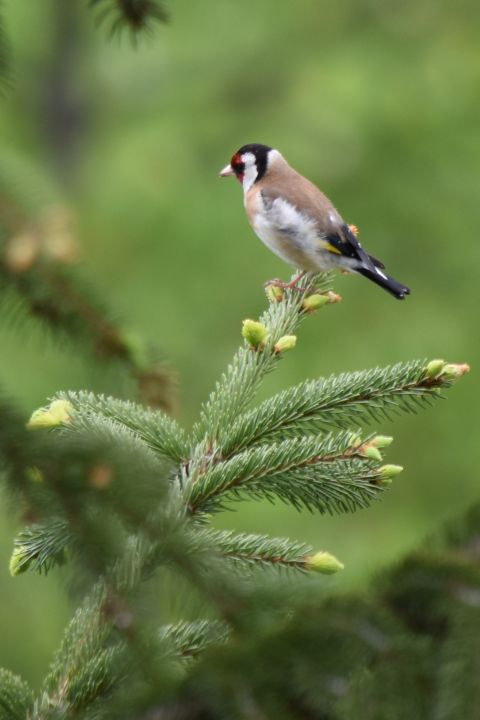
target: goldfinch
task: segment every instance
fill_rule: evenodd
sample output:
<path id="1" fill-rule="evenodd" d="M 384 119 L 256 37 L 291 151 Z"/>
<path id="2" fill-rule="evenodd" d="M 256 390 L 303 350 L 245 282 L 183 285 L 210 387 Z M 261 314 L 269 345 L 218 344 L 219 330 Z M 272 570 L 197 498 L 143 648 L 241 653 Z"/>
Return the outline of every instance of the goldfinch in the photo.
<path id="1" fill-rule="evenodd" d="M 347 224 L 327 197 L 314 185 L 290 166 L 278 150 L 261 144 L 248 144 L 241 147 L 233 156 L 230 162 L 220 173 L 221 177 L 236 176 L 244 189 L 244 203 L 248 219 L 256 234 L 268 248 L 285 261 L 302 272 L 288 284 L 276 280 L 268 283 L 292 288 L 307 271 L 327 271 L 333 268 L 359 273 L 386 290 L 398 299 L 404 299 L 410 292 L 409 288 L 385 273 L 383 263 L 365 252 L 357 238 L 354 227 Z"/>

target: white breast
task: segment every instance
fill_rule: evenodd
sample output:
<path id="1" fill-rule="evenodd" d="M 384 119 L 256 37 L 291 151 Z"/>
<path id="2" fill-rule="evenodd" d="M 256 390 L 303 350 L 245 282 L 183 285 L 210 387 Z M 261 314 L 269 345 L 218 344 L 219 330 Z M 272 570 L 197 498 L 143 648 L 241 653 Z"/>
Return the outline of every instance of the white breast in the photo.
<path id="1" fill-rule="evenodd" d="M 259 197 L 257 207 L 252 219 L 252 225 L 257 235 L 268 248 L 288 263 L 294 267 L 307 270 L 317 270 L 324 265 L 320 258 L 322 242 L 319 236 L 315 220 L 300 211 L 294 206 L 283 198 L 277 198 L 271 202 L 265 202 Z"/>

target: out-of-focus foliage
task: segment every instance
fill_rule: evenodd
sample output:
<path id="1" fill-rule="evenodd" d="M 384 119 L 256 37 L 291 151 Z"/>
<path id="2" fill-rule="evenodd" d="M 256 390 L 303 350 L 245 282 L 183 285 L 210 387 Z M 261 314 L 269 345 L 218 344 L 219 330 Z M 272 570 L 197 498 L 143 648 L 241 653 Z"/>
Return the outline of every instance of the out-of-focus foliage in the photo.
<path id="1" fill-rule="evenodd" d="M 339 608 L 335 601 L 333 619 L 312 582 L 313 602 L 303 605 L 308 585 L 291 585 L 287 575 L 335 574 L 345 566 L 332 554 L 283 537 L 218 531 L 210 526 L 212 515 L 241 500 L 279 500 L 301 511 L 344 513 L 364 509 L 388 489 L 403 467 L 384 463 L 383 451 L 393 442 L 391 437 L 362 433 L 357 423 L 426 406 L 470 370 L 466 364 L 412 362 L 303 385 L 302 402 L 289 390 L 271 397 L 269 416 L 247 409 L 265 378 L 292 349 L 293 333 L 311 312 L 308 300 L 322 291 L 337 304 L 339 299 L 328 290 L 331 275 L 307 273 L 297 285 L 272 298 L 258 321 L 244 321 L 242 344 L 201 410 L 200 419 L 189 434 L 164 413 L 91 393 L 65 392 L 32 414 L 26 429 L 8 404 L 0 415 L 0 454 L 5 482 L 16 505 L 23 508 L 24 528 L 16 537 L 9 570 L 14 577 L 33 571 L 48 574 L 53 567 L 67 563 L 81 602 L 65 632 L 38 697 L 19 676 L 0 670 L 0 710 L 6 720 L 27 716 L 34 720 L 57 716 L 100 719 L 163 716 L 174 704 L 182 717 L 245 717 L 245 704 L 262 713 L 280 712 L 285 717 L 322 717 L 327 709 L 334 717 L 355 703 L 357 674 L 366 662 L 376 676 L 377 650 L 395 649 L 382 674 L 389 685 L 379 695 L 374 682 L 367 686 L 371 706 L 384 706 L 392 717 L 426 706 L 427 680 L 405 706 L 398 678 L 403 662 L 416 665 L 409 679 L 416 686 L 422 677 L 421 667 L 430 661 L 432 675 L 449 672 L 450 653 L 439 667 L 426 651 L 417 659 L 417 638 L 388 614 L 363 634 L 383 635 L 382 642 L 356 642 L 357 624 L 371 625 L 377 609 L 372 602 L 359 612 L 346 605 L 335 629 Z M 169 591 L 160 581 L 167 571 L 171 574 L 176 598 L 184 585 L 206 605 L 206 613 L 192 621 L 161 612 Z M 399 614 L 411 612 L 411 581 L 408 573 L 391 586 Z M 456 691 L 455 678 L 439 700 L 439 707 L 470 707 L 470 694 Z M 192 661 L 207 652 L 210 658 L 198 673 Z M 149 607 L 147 587 L 157 585 L 157 602 Z M 452 639 L 454 660 L 462 644 L 462 633 Z M 437 556 L 433 556 L 432 583 L 444 580 L 436 571 Z M 456 597 L 440 603 L 445 615 Z M 230 425 L 235 419 L 237 426 L 233 443 Z M 322 665 L 325 677 L 319 686 L 318 672 Z M 323 625 L 314 619 L 321 609 Z"/>
<path id="2" fill-rule="evenodd" d="M 208 653 L 185 684 L 183 694 L 176 707 L 177 717 L 259 717 L 263 713 L 282 718 L 327 718 L 331 720 L 353 720 L 360 716 L 369 720 L 436 717 L 448 720 L 460 717 L 475 718 L 478 711 L 478 649 L 480 616 L 478 605 L 480 582 L 477 541 L 480 524 L 479 508 L 476 504 L 467 515 L 427 540 L 392 569 L 381 573 L 367 596 L 352 594 L 320 601 L 314 594 L 303 598 L 288 618 L 275 616 L 275 601 L 271 607 L 270 621 L 256 627 L 254 637 L 251 626 L 223 649 Z"/>
<path id="3" fill-rule="evenodd" d="M 13 85 L 2 100 L 0 127 L 2 149 L 40 168 L 44 189 L 59 182 L 77 218 L 83 258 L 111 306 L 160 346 L 179 373 L 181 417 L 189 424 L 236 343 L 238 317 L 257 315 L 263 302 L 261 282 L 289 271 L 256 240 L 244 218 L 240 188 L 232 181 L 220 181 L 216 174 L 237 147 L 253 140 L 277 146 L 296 168 L 321 185 L 348 220 L 360 226 L 362 243 L 413 289 L 411 297 L 401 305 L 359 277 L 339 277 L 335 284 L 345 302 L 305 329 L 294 359 L 285 360 L 278 376 L 267 383 L 266 394 L 315 376 L 387 364 L 412 357 L 451 357 L 476 364 L 479 245 L 474 239 L 480 216 L 477 194 L 480 48 L 478 43 L 479 7 L 473 0 L 392 3 L 381 0 L 279 3 L 274 0 L 171 3 L 169 28 L 160 26 L 133 51 L 128 42 L 108 43 L 86 2 L 5 3 L 3 23 L 14 51 Z M 299 518 L 287 509 L 259 506 L 224 522 L 250 532 L 289 533 L 315 545 L 333 546 L 348 567 L 338 585 L 364 580 L 368 573 L 478 494 L 478 385 L 473 376 L 458 388 L 454 401 L 414 422 L 396 424 L 396 449 L 407 469 L 386 502 L 349 518 Z M 37 342 L 1 325 L 0 373 L 10 394 L 20 397 L 25 416 L 60 387 L 118 393 L 119 380 L 92 369 L 80 354 L 51 343 L 39 350 Z M 0 647 L 0 661 L 39 682 L 38 667 L 48 662 L 67 614 L 62 594 L 32 576 L 11 582 L 4 576 L 0 601 L 4 630 Z M 7 568 L 11 531 L 5 511 L 0 557 Z M 60 8 L 71 13 L 68 33 L 60 21 Z M 65 44 L 76 61 L 65 62 Z M 59 83 L 58 68 L 66 72 Z M 28 642 L 28 658 L 21 648 Z"/>
<path id="4" fill-rule="evenodd" d="M 8 73 L 10 56 L 9 49 L 9 42 L 4 30 L 3 23 L 3 7 L 0 3 L 0 85 L 3 84 Z"/>
<path id="5" fill-rule="evenodd" d="M 99 10 L 99 18 L 104 21 L 110 21 L 110 25 L 112 34 L 119 32 L 126 27 L 134 34 L 151 30 L 154 22 L 166 22 L 168 18 L 168 14 L 164 4 L 163 0 L 90 0 L 91 7 Z"/>

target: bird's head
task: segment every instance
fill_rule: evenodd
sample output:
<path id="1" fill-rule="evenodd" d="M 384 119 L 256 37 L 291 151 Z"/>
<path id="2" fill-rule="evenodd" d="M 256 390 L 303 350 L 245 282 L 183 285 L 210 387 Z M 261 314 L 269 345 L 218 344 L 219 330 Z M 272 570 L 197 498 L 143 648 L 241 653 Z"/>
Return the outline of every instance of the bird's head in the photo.
<path id="1" fill-rule="evenodd" d="M 241 147 L 232 157 L 230 162 L 220 173 L 220 177 L 236 176 L 242 185 L 245 191 L 262 178 L 268 170 L 269 164 L 272 154 L 276 152 L 271 147 L 260 144 L 248 144 Z"/>

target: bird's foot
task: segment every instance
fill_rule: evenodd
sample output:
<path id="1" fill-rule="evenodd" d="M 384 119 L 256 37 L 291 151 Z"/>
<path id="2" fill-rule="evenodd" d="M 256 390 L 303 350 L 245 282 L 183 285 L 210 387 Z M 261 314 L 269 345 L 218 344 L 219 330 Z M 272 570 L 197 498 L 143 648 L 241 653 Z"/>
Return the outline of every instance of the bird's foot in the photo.
<path id="1" fill-rule="evenodd" d="M 305 288 L 298 287 L 297 283 L 301 280 L 306 273 L 306 271 L 302 271 L 289 282 L 285 282 L 277 278 L 277 279 L 270 280 L 264 283 L 264 287 L 268 287 L 271 286 L 275 287 L 279 287 L 283 289 L 294 289 L 300 292 L 305 292 Z"/>

